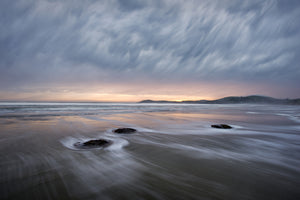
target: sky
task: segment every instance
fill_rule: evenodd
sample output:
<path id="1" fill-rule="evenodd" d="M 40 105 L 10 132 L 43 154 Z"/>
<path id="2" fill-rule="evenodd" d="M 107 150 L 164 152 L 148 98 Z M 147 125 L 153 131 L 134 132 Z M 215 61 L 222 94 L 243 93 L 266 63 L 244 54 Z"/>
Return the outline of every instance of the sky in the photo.
<path id="1" fill-rule="evenodd" d="M 133 0 L 86 0 L 82 1 L 66 0 L 0 0 L 0 101 L 137 101 L 146 99 L 161 100 L 187 100 L 214 99 L 227 96 L 264 95 L 279 98 L 300 98 L 300 1 L 296 0 Z"/>

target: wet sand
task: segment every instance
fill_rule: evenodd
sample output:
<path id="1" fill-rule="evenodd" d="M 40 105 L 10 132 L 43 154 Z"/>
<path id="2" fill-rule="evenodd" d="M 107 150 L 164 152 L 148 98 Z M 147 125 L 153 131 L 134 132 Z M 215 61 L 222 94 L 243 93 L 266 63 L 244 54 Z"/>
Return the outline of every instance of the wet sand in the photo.
<path id="1" fill-rule="evenodd" d="M 64 104 L 12 105 L 0 105 L 0 199 L 298 199 L 300 195 L 300 106 L 233 105 L 186 105 L 94 104 Z M 102 138 L 110 140 L 114 143 L 106 148 L 84 149 L 76 149 L 73 143 Z M 113 128 L 130 127 L 137 129 L 137 133 L 129 135 L 121 135 L 113 133 Z M 216 123 L 224 123 L 232 125 L 234 129 L 224 130 L 214 129 L 209 126 Z"/>

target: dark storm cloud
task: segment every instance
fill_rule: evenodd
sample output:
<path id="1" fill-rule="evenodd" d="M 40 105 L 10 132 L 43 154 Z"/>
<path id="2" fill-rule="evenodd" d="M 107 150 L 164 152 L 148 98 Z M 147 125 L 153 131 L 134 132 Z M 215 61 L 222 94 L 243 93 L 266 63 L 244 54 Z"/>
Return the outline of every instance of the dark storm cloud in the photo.
<path id="1" fill-rule="evenodd" d="M 252 82 L 260 81 L 267 83 L 275 82 L 297 88 L 300 83 L 300 25 L 298 21 L 300 17 L 300 8 L 299 1 L 293 0 L 255 0 L 241 1 L 237 0 L 215 1 L 182 1 L 178 0 L 152 1 L 130 0 L 108 1 L 60 1 L 52 0 L 47 1 L 33 0 L 19 1 L 1 0 L 0 5 L 0 78 L 1 88 L 17 88 L 23 85 L 46 85 L 78 82 L 84 84 L 91 82 L 103 82 L 141 80 L 163 80 L 167 82 L 203 81 L 207 80 L 211 81 L 230 80 Z"/>

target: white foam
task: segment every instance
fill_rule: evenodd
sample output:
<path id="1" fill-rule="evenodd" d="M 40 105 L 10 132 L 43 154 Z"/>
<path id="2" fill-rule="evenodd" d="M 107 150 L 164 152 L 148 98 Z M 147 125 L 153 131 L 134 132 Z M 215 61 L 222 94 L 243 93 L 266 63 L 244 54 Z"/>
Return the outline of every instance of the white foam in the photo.
<path id="1" fill-rule="evenodd" d="M 142 166 L 137 163 L 128 152 L 124 151 L 122 148 L 128 144 L 126 140 L 119 138 L 110 139 L 114 141 L 111 146 L 100 150 L 104 153 L 99 154 L 96 149 L 90 150 L 85 150 L 80 152 L 80 154 L 74 154 L 74 152 L 62 152 L 61 155 L 67 162 L 68 171 L 75 175 L 77 182 L 68 183 L 68 187 L 75 193 L 80 196 L 82 191 L 73 190 L 73 188 L 78 188 L 76 184 L 83 184 L 79 186 L 82 187 L 84 192 L 90 191 L 94 193 L 101 192 L 103 189 L 108 188 L 114 185 L 123 184 L 130 184 L 139 175 L 138 170 Z M 69 137 L 61 141 L 68 144 L 81 139 L 78 138 Z"/>
<path id="2" fill-rule="evenodd" d="M 300 121 L 299 117 L 289 114 L 285 114 L 279 113 L 275 115 L 281 116 L 284 116 L 295 122 L 300 123 Z"/>
<path id="3" fill-rule="evenodd" d="M 70 136 L 60 140 L 61 143 L 66 147 L 73 150 L 90 150 L 92 149 L 80 149 L 75 147 L 74 144 L 78 142 L 85 142 L 89 140 L 98 139 L 101 137 L 101 139 L 105 139 L 111 141 L 112 143 L 111 145 L 105 148 L 100 147 L 98 148 L 93 148 L 92 150 L 97 149 L 113 150 L 114 151 L 122 149 L 123 147 L 128 145 L 130 143 L 126 140 L 121 138 L 109 137 L 102 136 L 95 138 L 89 138 L 81 136 L 76 137 L 72 137 Z"/>
<path id="4" fill-rule="evenodd" d="M 106 150 L 117 151 L 115 150 L 120 150 L 124 147 L 128 145 L 130 143 L 126 140 L 121 138 L 115 138 L 111 141 L 113 141 L 112 145 L 108 146 L 106 149 Z"/>
<path id="5" fill-rule="evenodd" d="M 148 130 L 143 132 L 155 132 L 160 134 L 173 135 L 203 135 L 222 134 L 236 134 L 240 132 L 240 130 L 244 128 L 243 126 L 233 125 L 229 125 L 233 127 L 233 129 L 219 129 L 213 128 L 209 125 L 201 126 L 203 127 L 187 125 L 183 125 L 175 126 L 177 125 L 173 125 L 171 126 L 167 126 L 156 130 L 154 129 L 146 129 Z"/>
<path id="6" fill-rule="evenodd" d="M 245 113 L 250 114 L 260 114 L 262 113 L 256 112 L 254 112 L 250 111 Z"/>
<path id="7" fill-rule="evenodd" d="M 70 137 L 66 137 L 60 140 L 61 143 L 66 147 L 73 150 L 80 150 L 73 145 L 78 142 L 83 142 L 88 140 L 88 138 L 82 137 L 77 137 L 77 138 L 69 136 Z"/>

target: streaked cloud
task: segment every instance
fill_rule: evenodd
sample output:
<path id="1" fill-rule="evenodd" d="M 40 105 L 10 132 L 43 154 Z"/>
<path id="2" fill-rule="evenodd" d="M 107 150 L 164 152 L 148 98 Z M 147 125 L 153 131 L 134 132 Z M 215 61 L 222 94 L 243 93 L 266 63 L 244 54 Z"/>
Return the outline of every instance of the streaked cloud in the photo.
<path id="1" fill-rule="evenodd" d="M 252 0 L 244 1 L 232 0 L 220 1 L 214 0 L 189 1 L 178 0 L 148 1 L 132 0 L 98 1 L 18 0 L 14 1 L 4 0 L 0 2 L 0 97 L 9 92 L 22 93 L 29 89 L 34 95 L 36 86 L 45 90 L 71 90 L 75 92 L 74 87 L 88 89 L 91 85 L 95 88 L 105 86 L 112 90 L 114 84 L 126 87 L 112 94 L 119 94 L 128 91 L 128 87 L 137 89 L 133 93 L 140 94 L 135 84 L 143 85 L 151 92 L 151 86 L 162 85 L 182 88 L 182 95 L 189 96 L 183 86 L 189 84 L 199 88 L 191 92 L 201 91 L 204 84 L 214 86 L 215 96 L 221 96 L 220 88 L 228 83 L 244 86 L 238 90 L 247 93 L 263 93 L 262 88 L 269 88 L 270 95 L 282 97 L 299 97 L 300 89 L 300 23 L 300 3 L 295 0 Z M 156 95 L 160 95 L 161 91 L 157 89 Z"/>

